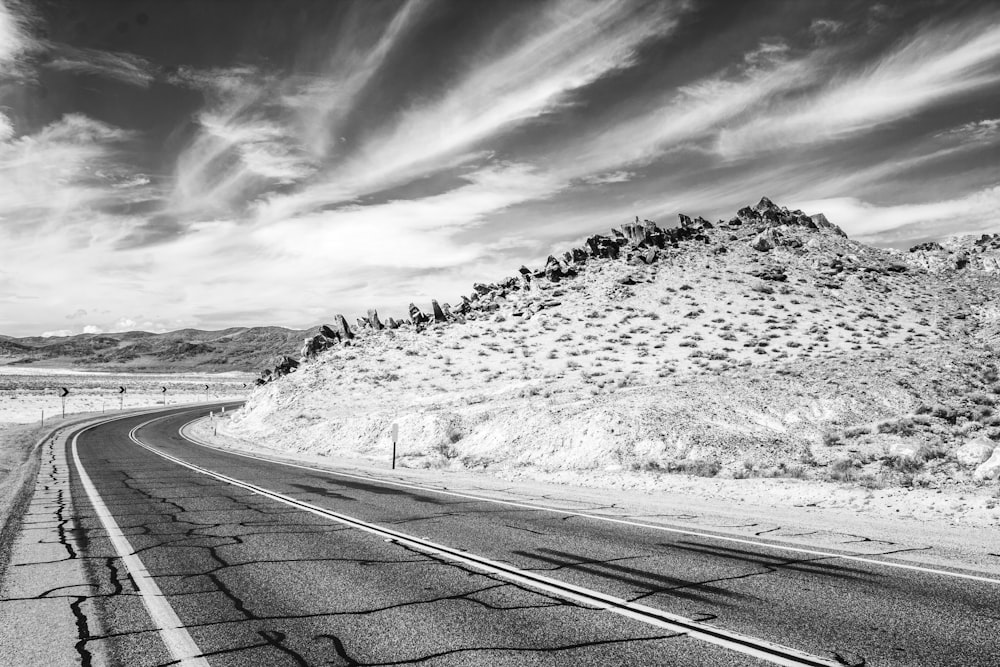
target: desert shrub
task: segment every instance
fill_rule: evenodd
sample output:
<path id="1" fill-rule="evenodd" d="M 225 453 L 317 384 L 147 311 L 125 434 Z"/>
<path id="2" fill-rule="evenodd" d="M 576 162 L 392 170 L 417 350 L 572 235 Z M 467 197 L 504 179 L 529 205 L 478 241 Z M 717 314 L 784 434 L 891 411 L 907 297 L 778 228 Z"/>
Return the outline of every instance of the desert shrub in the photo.
<path id="1" fill-rule="evenodd" d="M 934 417 L 944 420 L 952 424 L 956 424 L 958 417 L 958 413 L 956 409 L 942 405 L 938 405 L 933 408 L 932 413 Z"/>
<path id="2" fill-rule="evenodd" d="M 772 468 L 769 472 L 771 477 L 786 477 L 798 479 L 804 479 L 806 476 L 806 471 L 803 465 L 789 465 L 784 462 L 780 462 L 776 467 Z"/>
<path id="3" fill-rule="evenodd" d="M 916 426 L 912 419 L 906 418 L 896 420 L 889 420 L 879 423 L 876 428 L 878 433 L 896 434 L 902 436 L 909 436 L 916 433 Z"/>
<path id="4" fill-rule="evenodd" d="M 866 473 L 859 478 L 858 482 L 862 487 L 870 489 L 882 489 L 887 485 L 884 477 Z"/>
<path id="5" fill-rule="evenodd" d="M 991 396 L 981 393 L 977 393 L 969 397 L 969 400 L 974 404 L 984 406 L 996 406 L 997 400 Z"/>
<path id="6" fill-rule="evenodd" d="M 841 436 L 837 433 L 832 431 L 827 431 L 822 436 L 822 441 L 825 446 L 835 446 L 843 444 L 841 440 Z"/>
<path id="7" fill-rule="evenodd" d="M 682 460 L 669 463 L 667 469 L 669 472 L 686 474 L 704 477 L 714 477 L 719 473 L 722 467 L 718 462 L 701 460 Z"/>
<path id="8" fill-rule="evenodd" d="M 924 461 L 919 458 L 919 456 L 913 457 L 891 457 L 885 461 L 888 467 L 898 472 L 910 474 L 920 471 L 924 465 Z"/>
<path id="9" fill-rule="evenodd" d="M 836 481 L 852 482 L 856 480 L 858 476 L 858 470 L 854 461 L 847 459 L 838 459 L 829 465 L 826 472 L 829 479 Z"/>

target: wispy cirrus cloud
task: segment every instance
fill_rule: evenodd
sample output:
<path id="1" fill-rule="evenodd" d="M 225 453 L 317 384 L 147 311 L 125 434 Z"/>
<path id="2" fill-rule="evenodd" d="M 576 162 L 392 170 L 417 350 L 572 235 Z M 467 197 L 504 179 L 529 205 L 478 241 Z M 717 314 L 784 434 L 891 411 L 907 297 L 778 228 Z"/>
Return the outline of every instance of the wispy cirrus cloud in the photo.
<path id="1" fill-rule="evenodd" d="M 881 125 L 913 115 L 943 101 L 974 90 L 980 90 L 1000 82 L 1000 15 L 994 13 L 977 20 L 924 28 L 868 67 L 834 76 L 829 83 L 732 128 L 720 132 L 717 148 L 722 155 L 733 157 L 803 145 L 818 144 L 869 131 Z"/>
<path id="2" fill-rule="evenodd" d="M 45 63 L 46 67 L 56 70 L 106 77 L 131 85 L 146 88 L 152 83 L 159 69 L 143 57 L 133 54 L 72 47 L 64 44 L 52 45 L 52 58 Z"/>
<path id="3" fill-rule="evenodd" d="M 969 122 L 937 134 L 936 137 L 957 141 L 961 143 L 970 143 L 979 144 L 985 142 L 991 142 L 1000 138 L 1000 118 L 995 118 Z"/>
<path id="4" fill-rule="evenodd" d="M 344 162 L 331 168 L 323 182 L 288 197 L 276 198 L 260 208 L 261 216 L 273 218 L 291 215 L 330 203 L 348 200 L 395 185 L 415 177 L 463 164 L 477 145 L 520 124 L 545 116 L 571 103 L 571 94 L 603 77 L 634 64 L 638 49 L 649 40 L 670 33 L 685 5 L 656 3 L 636 12 L 620 2 L 598 1 L 581 7 L 579 3 L 564 1 L 548 5 L 533 15 L 527 35 L 508 48 L 475 57 L 467 73 L 437 99 L 406 110 Z"/>
<path id="5" fill-rule="evenodd" d="M 116 171 L 116 148 L 131 139 L 134 134 L 79 114 L 68 114 L 33 134 L 0 142 L 0 228 L 15 224 L 32 233 L 48 230 L 71 218 L 86 218 L 92 207 L 129 195 Z"/>
<path id="6" fill-rule="evenodd" d="M 0 2 L 0 79 L 5 78 L 9 79 L 24 74 L 25 58 L 34 51 L 38 49 L 38 42 L 31 36 L 30 29 L 33 20 L 33 16 L 28 7 L 19 2 Z"/>

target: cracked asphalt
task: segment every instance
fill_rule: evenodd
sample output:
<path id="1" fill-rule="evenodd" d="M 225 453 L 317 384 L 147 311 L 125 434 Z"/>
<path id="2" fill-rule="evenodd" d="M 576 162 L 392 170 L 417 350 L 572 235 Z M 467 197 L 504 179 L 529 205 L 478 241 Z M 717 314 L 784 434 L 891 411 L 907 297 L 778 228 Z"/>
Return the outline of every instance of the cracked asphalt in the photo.
<path id="1" fill-rule="evenodd" d="M 108 508 L 211 665 L 764 665 L 750 657 L 604 611 L 557 598 L 322 518 L 174 464 L 129 442 L 128 431 L 150 417 L 136 416 L 88 430 L 79 437 L 79 456 Z M 139 429 L 141 441 L 199 466 L 338 512 L 581 586 L 852 665 L 1000 665 L 1000 585 L 817 556 L 794 555 L 763 543 L 757 547 L 443 495 L 258 461 L 193 445 L 179 436 L 179 427 L 193 418 L 189 410 Z M 160 665 L 171 661 L 73 470 L 65 468 L 65 454 L 55 445 L 45 452 L 35 499 L 24 519 L 22 541 L 32 543 L 31 530 L 46 528 L 48 537 L 9 565 L 21 575 L 72 562 L 83 578 L 18 597 L 7 581 L 0 597 L 0 613 L 17 605 L 59 605 L 76 630 L 72 649 L 79 664 Z M 894 553 L 907 547 L 886 543 L 865 553 Z M 878 543 L 878 536 L 858 536 L 858 541 Z"/>

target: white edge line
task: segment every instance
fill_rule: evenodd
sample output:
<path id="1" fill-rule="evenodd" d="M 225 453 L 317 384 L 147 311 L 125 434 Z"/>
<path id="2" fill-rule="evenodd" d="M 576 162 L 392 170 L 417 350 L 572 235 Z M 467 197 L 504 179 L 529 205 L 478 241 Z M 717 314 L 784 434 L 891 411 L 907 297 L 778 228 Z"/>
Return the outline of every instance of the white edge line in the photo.
<path id="1" fill-rule="evenodd" d="M 766 640 L 723 629 L 675 614 L 629 601 L 542 575 L 523 571 L 514 566 L 448 547 L 323 508 L 193 464 L 141 442 L 135 434 L 139 429 L 162 418 L 158 417 L 136 426 L 129 434 L 130 439 L 137 445 L 165 459 L 199 473 L 359 530 L 405 542 L 426 553 L 464 564 L 538 590 L 614 613 L 702 641 L 786 667 L 800 667 L 804 665 L 836 667 L 840 663 Z"/>
<path id="2" fill-rule="evenodd" d="M 586 518 L 618 524 L 735 543 L 805 554 L 940 575 L 1000 585 L 1000 579 L 878 559 L 855 555 L 836 553 L 753 540 L 646 523 L 514 501 L 509 501 L 438 489 L 431 487 L 303 465 L 212 446 L 189 436 L 184 432 L 190 425 L 205 418 L 201 417 L 182 425 L 180 435 L 193 444 L 224 453 L 311 471 L 435 493 L 443 495 Z"/>
<path id="3" fill-rule="evenodd" d="M 72 439 L 72 454 L 80 480 L 93 506 L 118 554 L 132 578 L 140 596 L 161 638 L 174 661 L 183 667 L 209 667 L 209 663 L 188 632 L 114 519 L 85 470 L 79 457 L 77 439 L 81 433 L 108 422 L 101 422 L 76 431 Z M 137 415 L 128 415 L 107 420 L 114 421 Z"/>

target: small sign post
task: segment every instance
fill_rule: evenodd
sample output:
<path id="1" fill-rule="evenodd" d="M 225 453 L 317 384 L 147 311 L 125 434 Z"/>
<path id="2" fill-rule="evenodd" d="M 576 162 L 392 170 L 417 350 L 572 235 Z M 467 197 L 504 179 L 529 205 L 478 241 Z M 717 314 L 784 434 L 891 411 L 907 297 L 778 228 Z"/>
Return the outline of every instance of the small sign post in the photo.
<path id="1" fill-rule="evenodd" d="M 123 406 L 124 394 L 126 393 L 126 389 L 124 386 L 120 386 L 119 390 L 120 406 L 120 411 L 123 411 Z"/>
<path id="2" fill-rule="evenodd" d="M 167 395 L 166 397 L 167 392 L 167 388 L 164 386 L 161 387 L 161 392 L 163 396 L 163 405 L 165 406 L 167 403 Z"/>
<path id="3" fill-rule="evenodd" d="M 398 438 L 398 424 L 393 422 L 391 430 L 393 447 L 392 452 L 392 469 L 395 469 L 396 461 L 396 449 Z"/>
<path id="4" fill-rule="evenodd" d="M 62 417 L 65 418 L 65 410 L 66 398 L 69 394 L 69 390 L 63 386 L 60 391 L 61 400 L 62 406 Z"/>

